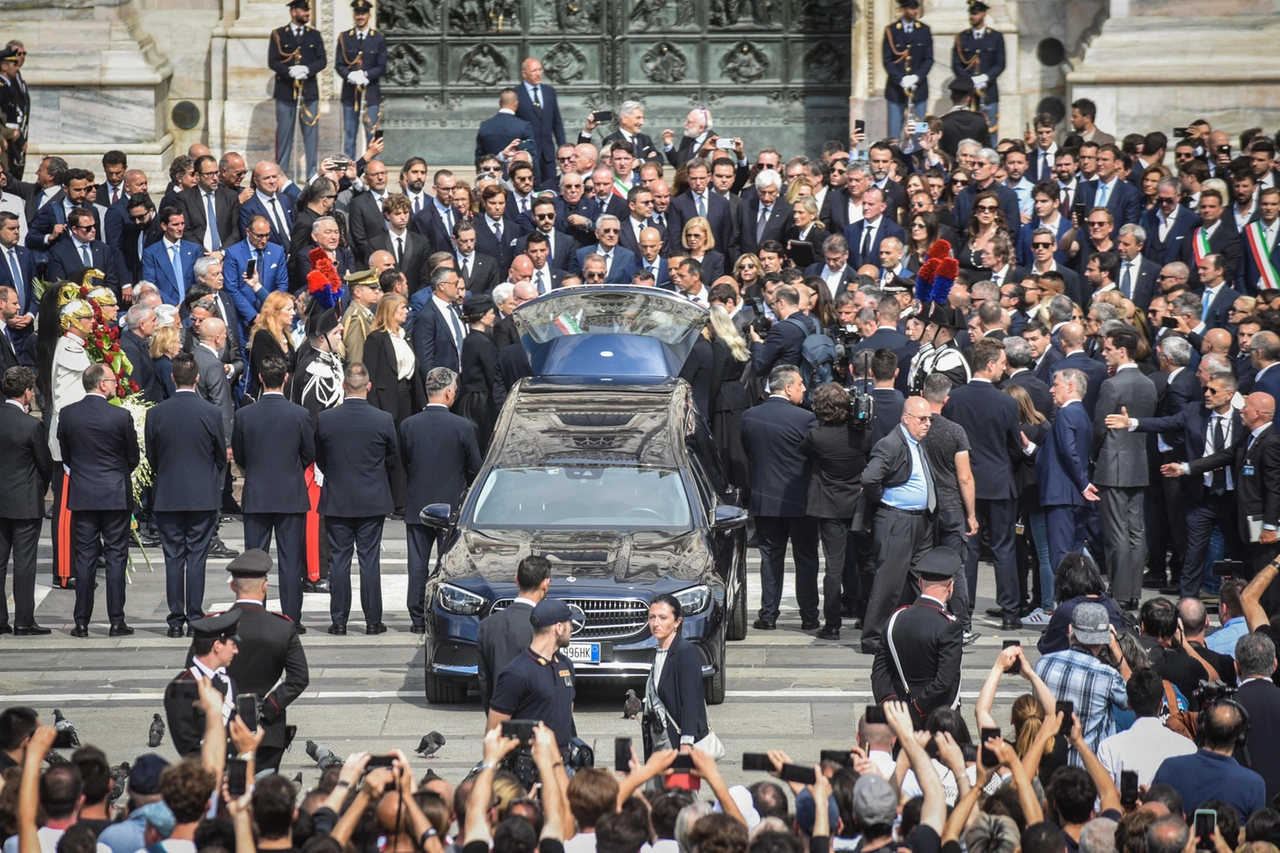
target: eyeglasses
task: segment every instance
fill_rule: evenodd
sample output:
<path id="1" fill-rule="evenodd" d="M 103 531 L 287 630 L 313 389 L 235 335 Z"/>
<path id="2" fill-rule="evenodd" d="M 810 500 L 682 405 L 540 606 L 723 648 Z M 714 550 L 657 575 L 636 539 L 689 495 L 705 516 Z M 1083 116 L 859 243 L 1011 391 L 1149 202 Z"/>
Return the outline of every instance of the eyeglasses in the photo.
<path id="1" fill-rule="evenodd" d="M 1161 205 L 1166 205 L 1171 206 L 1176 204 L 1178 200 L 1175 198 L 1168 198 L 1160 197 L 1158 200 Z"/>
<path id="2" fill-rule="evenodd" d="M 336 200 L 338 196 L 335 193 L 334 195 L 330 195 L 322 197 L 323 199 L 327 200 L 336 201 Z"/>
<path id="3" fill-rule="evenodd" d="M 757 269 L 756 265 L 752 263 L 743 263 L 739 265 L 739 269 Z"/>
<path id="4" fill-rule="evenodd" d="M 228 173 L 238 178 L 243 178 L 248 172 L 248 170 L 235 170 L 230 172 Z"/>
<path id="5" fill-rule="evenodd" d="M 1157 276 L 1157 280 L 1175 280 L 1178 276 L 1165 274 L 1161 274 Z"/>
<path id="6" fill-rule="evenodd" d="M 249 236 L 259 239 L 268 239 L 270 236 L 270 231 L 265 233 L 249 232 Z"/>
<path id="7" fill-rule="evenodd" d="M 87 225 L 76 225 L 72 227 L 79 230 L 89 231 L 93 231 L 97 229 L 97 225 L 92 223 Z"/>
<path id="8" fill-rule="evenodd" d="M 994 212 L 998 210 L 998 205 L 978 205 L 975 209 L 979 212 Z"/>
<path id="9" fill-rule="evenodd" d="M 600 228 L 601 233 L 608 234 L 616 234 L 620 233 L 620 228 Z"/>
<path id="10" fill-rule="evenodd" d="M 570 155 L 558 157 L 556 158 L 558 162 L 572 162 L 576 161 L 576 155 L 570 154 Z"/>
<path id="11" fill-rule="evenodd" d="M 144 213 L 136 215 L 130 215 L 131 220 L 135 222 L 144 222 L 147 218 L 151 211 L 145 211 Z"/>
<path id="12" fill-rule="evenodd" d="M 496 173 L 500 173 L 503 167 L 491 165 L 487 166 L 481 167 L 480 171 L 485 172 Z"/>
<path id="13" fill-rule="evenodd" d="M 213 171 L 209 171 L 197 173 L 202 177 L 214 176 L 218 174 L 217 170 Z"/>
<path id="14" fill-rule="evenodd" d="M 605 272 L 588 272 L 583 275 L 586 280 L 598 280 L 602 281 L 605 277 Z"/>
<path id="15" fill-rule="evenodd" d="M 118 384 L 119 379 L 115 378 L 104 378 L 99 382 L 113 384 Z"/>
<path id="16" fill-rule="evenodd" d="M 970 182 L 968 180 L 958 179 L 953 179 L 952 183 L 954 187 L 955 186 L 961 186 L 961 187 L 969 185 Z"/>
<path id="17" fill-rule="evenodd" d="M 534 218 L 540 220 L 554 220 L 556 215 L 553 211 L 552 213 L 534 214 Z"/>
<path id="18" fill-rule="evenodd" d="M 1033 249 L 1038 248 L 1052 248 L 1053 244 L 1052 242 L 1033 242 L 1031 245 Z"/>
<path id="19" fill-rule="evenodd" d="M 923 229 L 927 229 L 926 223 L 916 222 L 911 223 L 911 228 L 916 229 L 916 228 Z"/>
<path id="20" fill-rule="evenodd" d="M 906 413 L 907 416 L 913 418 L 919 422 L 927 424 L 931 422 L 933 418 L 933 415 L 928 416 L 917 416 L 910 413 Z"/>

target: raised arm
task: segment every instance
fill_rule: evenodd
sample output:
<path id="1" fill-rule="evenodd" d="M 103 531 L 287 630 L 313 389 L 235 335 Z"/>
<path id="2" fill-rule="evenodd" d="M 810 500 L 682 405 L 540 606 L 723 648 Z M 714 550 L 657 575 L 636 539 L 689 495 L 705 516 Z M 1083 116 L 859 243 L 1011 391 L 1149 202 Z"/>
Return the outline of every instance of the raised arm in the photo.
<path id="1" fill-rule="evenodd" d="M 919 825 L 929 827 L 941 836 L 946 815 L 945 792 L 933 764 L 922 746 L 915 740 L 913 727 L 907 705 L 901 702 L 885 702 L 884 706 L 887 721 L 908 757 L 924 796 Z"/>

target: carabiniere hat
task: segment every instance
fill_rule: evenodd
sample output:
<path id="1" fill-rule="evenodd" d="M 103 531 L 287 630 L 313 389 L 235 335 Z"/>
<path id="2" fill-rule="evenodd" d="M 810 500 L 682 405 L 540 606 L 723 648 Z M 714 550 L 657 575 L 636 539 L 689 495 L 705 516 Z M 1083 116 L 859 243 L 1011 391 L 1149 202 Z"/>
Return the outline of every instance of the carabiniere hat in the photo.
<path id="1" fill-rule="evenodd" d="M 957 552 L 947 546 L 937 546 L 924 555 L 912 570 L 920 578 L 930 581 L 945 581 L 954 577 L 961 568 L 961 559 Z"/>
<path id="2" fill-rule="evenodd" d="M 241 610 L 230 610 L 224 613 L 206 617 L 190 624 L 190 629 L 193 634 L 206 639 L 211 638 L 215 640 L 238 640 L 237 627 L 241 617 Z"/>
<path id="3" fill-rule="evenodd" d="M 897 5 L 902 8 L 919 8 L 919 0 L 897 0 Z"/>
<path id="4" fill-rule="evenodd" d="M 989 8 L 987 4 L 981 0 L 970 0 L 969 5 L 969 13 L 971 14 L 989 11 Z"/>
<path id="5" fill-rule="evenodd" d="M 970 77 L 963 75 L 957 75 L 949 84 L 950 91 L 955 92 L 971 93 L 974 89 L 972 81 Z"/>
<path id="6" fill-rule="evenodd" d="M 290 0 L 285 6 L 290 9 L 298 8 L 310 10 L 309 0 Z"/>
<path id="7" fill-rule="evenodd" d="M 227 570 L 233 577 L 267 577 L 272 567 L 272 561 L 268 553 L 260 549 L 249 549 L 228 563 Z"/>
<path id="8" fill-rule="evenodd" d="M 535 628 L 547 628 L 563 622 L 571 621 L 572 615 L 569 605 L 562 600 L 546 598 L 535 606 L 531 615 L 531 622 Z"/>
<path id="9" fill-rule="evenodd" d="M 335 307 L 319 312 L 312 312 L 307 317 L 305 330 L 307 337 L 312 338 L 324 337 L 339 325 L 339 317 Z"/>

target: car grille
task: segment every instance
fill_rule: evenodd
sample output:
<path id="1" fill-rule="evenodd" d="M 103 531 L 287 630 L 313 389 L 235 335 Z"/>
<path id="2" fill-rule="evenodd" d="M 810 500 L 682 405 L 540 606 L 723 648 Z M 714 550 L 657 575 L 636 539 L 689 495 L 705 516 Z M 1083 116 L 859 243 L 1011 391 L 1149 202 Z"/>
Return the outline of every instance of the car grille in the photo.
<path id="1" fill-rule="evenodd" d="M 649 603 L 640 599 L 612 598 L 568 598 L 563 600 L 568 604 L 580 607 L 586 617 L 585 627 L 573 635 L 574 640 L 595 640 L 628 638 L 647 629 Z M 504 609 L 511 603 L 513 599 L 500 599 L 493 604 L 492 613 Z"/>
<path id="2" fill-rule="evenodd" d="M 473 667 L 478 666 L 478 650 L 476 646 L 470 645 L 463 645 L 450 642 L 437 645 L 433 658 L 433 663 L 438 666 L 463 667 Z"/>

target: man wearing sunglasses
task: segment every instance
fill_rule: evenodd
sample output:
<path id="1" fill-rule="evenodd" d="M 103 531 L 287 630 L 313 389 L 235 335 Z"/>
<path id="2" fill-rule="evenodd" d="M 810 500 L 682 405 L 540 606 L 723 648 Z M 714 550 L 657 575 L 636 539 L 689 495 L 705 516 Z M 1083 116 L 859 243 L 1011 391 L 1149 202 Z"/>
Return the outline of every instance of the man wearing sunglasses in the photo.
<path id="1" fill-rule="evenodd" d="M 1143 255 L 1154 263 L 1162 265 L 1177 262 L 1181 255 L 1182 245 L 1192 231 L 1200 225 L 1200 217 L 1196 212 L 1181 204 L 1181 189 L 1177 178 L 1167 177 L 1159 181 L 1157 187 L 1157 202 L 1154 208 L 1145 212 L 1141 222 L 1147 236 L 1143 249 Z"/>
<path id="2" fill-rule="evenodd" d="M 1055 260 L 1064 264 L 1068 259 L 1065 253 L 1057 252 L 1057 240 L 1071 227 L 1068 219 L 1060 212 L 1058 184 L 1051 179 L 1038 181 L 1031 190 L 1032 204 L 1032 219 L 1026 224 L 1021 226 L 1019 231 L 1016 255 L 1019 266 L 1030 266 L 1036 259 L 1031 243 L 1035 240 L 1035 232 L 1043 227 L 1051 231 L 1055 252 Z"/>
<path id="3" fill-rule="evenodd" d="M 48 274 L 53 281 L 69 279 L 79 270 L 92 268 L 104 272 L 103 282 L 116 296 L 118 302 L 121 298 L 121 285 L 114 260 L 115 252 L 98 238 L 96 222 L 91 212 L 84 208 L 74 208 L 68 216 L 67 222 L 69 238 L 57 241 L 49 250 Z"/>

